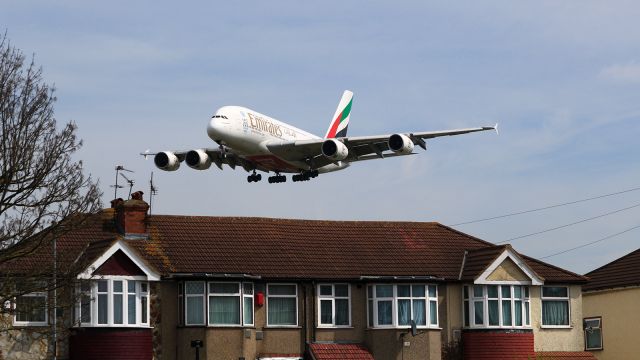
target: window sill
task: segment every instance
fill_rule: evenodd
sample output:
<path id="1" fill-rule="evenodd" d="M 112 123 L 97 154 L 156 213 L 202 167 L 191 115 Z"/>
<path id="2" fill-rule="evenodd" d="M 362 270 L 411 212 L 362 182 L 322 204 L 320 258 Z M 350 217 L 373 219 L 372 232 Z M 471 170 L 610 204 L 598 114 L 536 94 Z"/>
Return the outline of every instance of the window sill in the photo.
<path id="1" fill-rule="evenodd" d="M 49 327 L 49 324 L 45 323 L 41 323 L 40 322 L 36 323 L 13 323 L 13 327 L 18 328 L 24 328 L 43 327 Z"/>
<path id="2" fill-rule="evenodd" d="M 561 325 L 557 326 L 553 325 L 540 325 L 540 329 L 573 329 L 573 326 L 569 325 Z"/>
<path id="3" fill-rule="evenodd" d="M 79 325 L 74 325 L 73 328 L 110 328 L 131 329 L 151 329 L 154 327 L 147 325 L 134 326 L 112 325 L 98 325 L 86 324 L 83 324 Z"/>
<path id="4" fill-rule="evenodd" d="M 277 330 L 278 329 L 284 330 L 289 329 L 302 329 L 302 327 L 297 325 L 268 325 L 270 326 L 266 326 L 262 329 L 266 330 L 273 329 Z"/>
<path id="5" fill-rule="evenodd" d="M 411 331 L 411 327 L 369 327 L 365 329 L 368 330 L 372 330 L 376 331 L 381 330 L 390 330 L 407 331 Z M 443 329 L 440 327 L 417 327 L 416 329 L 419 331 L 424 331 L 433 330 L 440 331 Z"/>
<path id="6" fill-rule="evenodd" d="M 352 326 L 317 326 L 317 329 L 322 330 L 332 330 L 349 329 L 354 329 L 354 327 Z"/>

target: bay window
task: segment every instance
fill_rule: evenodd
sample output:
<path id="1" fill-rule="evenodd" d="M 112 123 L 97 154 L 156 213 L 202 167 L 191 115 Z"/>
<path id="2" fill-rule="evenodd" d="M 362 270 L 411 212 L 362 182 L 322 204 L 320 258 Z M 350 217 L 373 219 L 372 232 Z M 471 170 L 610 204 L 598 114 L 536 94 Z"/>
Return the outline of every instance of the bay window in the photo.
<path id="1" fill-rule="evenodd" d="M 149 326 L 148 311 L 148 282 L 132 279 L 128 277 L 115 277 L 101 280 L 81 282 L 77 288 L 78 300 L 75 311 L 76 321 L 80 326 L 101 327 L 144 327 Z"/>
<path id="2" fill-rule="evenodd" d="M 368 321 L 369 327 L 410 327 L 412 320 L 419 327 L 438 327 L 437 290 L 437 285 L 413 284 L 379 284 L 377 285 L 369 285 L 367 289 L 368 301 Z"/>
<path id="3" fill-rule="evenodd" d="M 347 327 L 351 325 L 350 312 L 350 288 L 349 284 L 320 284 L 318 287 L 318 305 L 319 327 Z"/>
<path id="4" fill-rule="evenodd" d="M 267 326 L 297 326 L 297 284 L 267 284 Z"/>
<path id="5" fill-rule="evenodd" d="M 463 287 L 463 316 L 464 326 L 469 328 L 509 328 L 530 327 L 530 311 L 529 286 L 513 285 L 477 285 L 469 286 L 467 285 Z"/>
<path id="6" fill-rule="evenodd" d="M 567 327 L 570 325 L 569 320 L 570 316 L 569 297 L 569 288 L 565 286 L 542 286 L 542 326 L 549 327 Z"/>

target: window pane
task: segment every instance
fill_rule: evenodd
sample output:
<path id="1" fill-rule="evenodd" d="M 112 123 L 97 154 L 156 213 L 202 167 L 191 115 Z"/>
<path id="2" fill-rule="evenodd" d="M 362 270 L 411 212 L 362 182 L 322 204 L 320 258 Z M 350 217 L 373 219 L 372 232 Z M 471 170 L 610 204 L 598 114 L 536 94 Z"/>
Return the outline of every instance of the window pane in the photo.
<path id="1" fill-rule="evenodd" d="M 589 349 L 601 349 L 602 347 L 602 333 L 600 328 L 590 328 L 592 329 L 587 329 L 585 330 L 586 334 L 586 348 Z"/>
<path id="2" fill-rule="evenodd" d="M 437 291 L 437 287 L 434 285 L 429 285 L 428 288 L 429 293 L 429 297 L 436 297 Z"/>
<path id="3" fill-rule="evenodd" d="M 397 296 L 400 297 L 410 297 L 411 295 L 410 290 L 411 292 L 411 288 L 410 285 L 397 285 Z"/>
<path id="4" fill-rule="evenodd" d="M 329 324 L 329 325 L 333 324 L 332 315 L 333 308 L 332 301 L 330 300 L 321 300 L 320 303 L 320 323 L 323 324 Z"/>
<path id="5" fill-rule="evenodd" d="M 521 326 L 523 325 L 522 320 L 522 301 L 514 301 L 514 314 L 515 326 Z"/>
<path id="6" fill-rule="evenodd" d="M 187 308 L 187 325 L 200 324 L 204 324 L 204 316 L 203 311 L 204 305 L 203 296 L 192 296 L 187 298 L 186 302 Z M 142 312 L 144 313 L 146 309 L 146 305 L 142 304 Z"/>
<path id="7" fill-rule="evenodd" d="M 469 307 L 469 303 L 468 301 L 464 301 L 464 325 L 466 326 L 470 326 L 470 320 Z"/>
<path id="8" fill-rule="evenodd" d="M 392 302 L 390 301 L 379 301 L 377 305 L 378 305 L 377 313 L 378 319 L 378 325 L 392 325 Z"/>
<path id="9" fill-rule="evenodd" d="M 251 283 L 244 283 L 243 286 L 243 290 L 245 295 L 253 295 L 253 284 Z"/>
<path id="10" fill-rule="evenodd" d="M 249 325 L 253 324 L 253 301 L 251 297 L 245 297 L 244 300 L 244 323 L 245 325 Z"/>
<path id="11" fill-rule="evenodd" d="M 469 297 L 469 291 L 468 286 L 464 286 L 463 289 L 463 297 L 464 299 L 468 299 Z"/>
<path id="12" fill-rule="evenodd" d="M 106 294 L 99 294 L 98 297 L 98 323 L 101 324 L 107 324 L 108 322 L 108 295 Z"/>
<path id="13" fill-rule="evenodd" d="M 569 310 L 568 301 L 562 300 L 558 301 L 554 301 L 544 300 L 542 303 L 542 325 L 569 325 Z"/>
<path id="14" fill-rule="evenodd" d="M 268 285 L 268 294 L 271 295 L 296 295 L 296 285 Z"/>
<path id="15" fill-rule="evenodd" d="M 136 322 L 136 295 L 128 295 L 128 323 L 131 324 L 135 324 Z"/>
<path id="16" fill-rule="evenodd" d="M 543 297 L 568 297 L 568 294 L 567 287 L 543 287 L 542 290 Z"/>
<path id="17" fill-rule="evenodd" d="M 410 300 L 406 299 L 407 300 L 398 300 L 397 304 L 399 305 L 397 307 L 398 325 L 409 325 L 410 323 L 411 317 Z"/>
<path id="18" fill-rule="evenodd" d="M 209 286 L 210 290 L 209 288 L 210 293 L 223 294 L 238 294 L 239 292 L 239 284 L 235 283 L 210 283 Z"/>
<path id="19" fill-rule="evenodd" d="M 147 293 L 148 291 L 148 283 L 144 282 L 141 282 L 140 285 L 142 294 L 143 293 Z M 204 284 L 202 284 L 202 288 L 204 291 Z"/>
<path id="20" fill-rule="evenodd" d="M 481 285 L 474 285 L 473 289 L 474 297 L 482 297 L 483 295 L 483 286 Z"/>
<path id="21" fill-rule="evenodd" d="M 114 305 L 113 303 L 113 308 L 114 324 L 122 324 L 123 322 L 123 295 L 115 295 L 114 293 L 113 299 Z M 120 284 L 120 287 L 122 287 L 122 284 Z"/>
<path id="22" fill-rule="evenodd" d="M 335 299 L 335 325 L 341 326 L 349 325 L 349 303 L 348 299 Z"/>
<path id="23" fill-rule="evenodd" d="M 16 298 L 16 321 L 25 322 L 44 322 L 46 319 L 46 298 L 43 294 L 42 296 L 23 296 Z"/>
<path id="24" fill-rule="evenodd" d="M 135 293 L 136 291 L 136 282 L 131 280 L 129 280 L 128 282 L 127 280 L 128 293 Z"/>
<path id="25" fill-rule="evenodd" d="M 335 296 L 338 297 L 347 297 L 349 296 L 349 292 L 348 285 L 344 284 L 339 284 L 341 285 L 335 285 Z"/>
<path id="26" fill-rule="evenodd" d="M 108 290 L 108 282 L 105 280 L 100 280 L 102 281 L 98 281 L 98 292 L 107 292 Z"/>
<path id="27" fill-rule="evenodd" d="M 430 324 L 433 325 L 437 325 L 438 321 L 438 315 L 437 306 L 437 302 L 435 301 L 430 301 Z"/>
<path id="28" fill-rule="evenodd" d="M 368 298 L 372 298 L 373 296 L 373 288 L 370 284 L 367 288 L 367 290 Z"/>
<path id="29" fill-rule="evenodd" d="M 415 297 L 425 297 L 425 286 L 423 285 L 413 285 L 412 288 L 412 296 Z"/>
<path id="30" fill-rule="evenodd" d="M 91 323 L 91 300 L 90 296 L 86 294 L 82 294 L 81 297 L 81 304 L 80 308 L 81 314 L 81 323 Z"/>
<path id="31" fill-rule="evenodd" d="M 524 288 L 524 296 L 525 298 L 529 298 L 529 288 L 530 287 L 526 286 Z"/>
<path id="32" fill-rule="evenodd" d="M 478 302 L 474 302 L 474 324 L 478 325 L 482 325 L 484 323 L 483 318 L 483 302 L 479 301 Z"/>
<path id="33" fill-rule="evenodd" d="M 374 318 L 373 319 L 374 312 L 374 304 L 372 300 L 369 300 L 368 303 L 368 323 L 369 327 L 373 327 L 375 325 L 373 324 Z"/>
<path id="34" fill-rule="evenodd" d="M 508 285 L 503 285 L 502 287 L 501 285 L 501 289 L 502 297 L 505 298 L 511 298 L 511 287 Z"/>
<path id="35" fill-rule="evenodd" d="M 413 300 L 413 318 L 416 323 L 417 326 L 426 326 L 426 305 L 425 300 Z"/>
<path id="36" fill-rule="evenodd" d="M 498 298 L 498 287 L 494 285 L 490 285 L 492 286 L 487 286 L 487 291 L 489 299 L 490 298 Z"/>
<path id="37" fill-rule="evenodd" d="M 492 326 L 498 326 L 499 324 L 499 304 L 498 300 L 490 300 L 488 301 L 489 321 L 489 325 Z M 496 291 L 496 296 L 497 294 L 497 289 Z"/>
<path id="38" fill-rule="evenodd" d="M 204 283 L 202 282 L 186 282 L 185 284 L 185 288 L 186 294 L 203 294 L 205 289 L 204 288 Z M 143 285 L 145 284 L 140 284 Z"/>
<path id="39" fill-rule="evenodd" d="M 320 295 L 323 296 L 332 296 L 333 294 L 333 289 L 331 285 L 320 285 Z"/>
<path id="40" fill-rule="evenodd" d="M 505 300 L 507 301 L 502 301 L 502 314 L 503 326 L 513 326 L 512 323 L 512 316 L 511 301 L 509 300 Z"/>
<path id="41" fill-rule="evenodd" d="M 525 325 L 530 325 L 530 321 L 529 306 L 530 305 L 529 302 L 525 302 Z"/>
<path id="42" fill-rule="evenodd" d="M 231 296 L 211 296 L 209 299 L 209 320 L 210 324 L 219 325 L 240 325 L 240 312 L 239 297 Z"/>
<path id="43" fill-rule="evenodd" d="M 393 286 L 391 285 L 377 285 L 376 288 L 376 297 L 393 297 Z"/>
<path id="44" fill-rule="evenodd" d="M 113 291 L 117 293 L 119 293 L 123 292 L 123 281 L 113 281 Z"/>
<path id="45" fill-rule="evenodd" d="M 268 321 L 269 325 L 296 325 L 296 298 L 279 298 L 268 298 Z"/>
<path id="46" fill-rule="evenodd" d="M 522 298 L 522 288 L 519 286 L 514 286 L 514 298 Z"/>
<path id="47" fill-rule="evenodd" d="M 147 306 L 148 301 L 148 297 L 147 296 L 143 296 L 142 298 L 141 296 L 141 323 L 146 324 L 148 323 L 147 312 L 148 304 Z M 204 319 L 201 321 L 204 322 Z M 203 315 L 201 315 L 202 318 Z M 202 314 L 202 310 L 201 313 Z"/>

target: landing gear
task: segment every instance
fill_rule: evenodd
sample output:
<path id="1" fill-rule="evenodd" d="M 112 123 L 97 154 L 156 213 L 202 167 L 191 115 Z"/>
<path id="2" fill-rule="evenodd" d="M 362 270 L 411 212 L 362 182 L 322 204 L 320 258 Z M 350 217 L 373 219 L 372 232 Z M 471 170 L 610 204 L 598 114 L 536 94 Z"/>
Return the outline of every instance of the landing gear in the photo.
<path id="1" fill-rule="evenodd" d="M 247 181 L 250 183 L 252 182 L 256 182 L 261 181 L 262 177 L 261 174 L 256 174 L 255 169 L 253 173 L 247 177 Z"/>
<path id="2" fill-rule="evenodd" d="M 277 174 L 277 175 L 269 177 L 268 180 L 269 183 L 281 183 L 286 182 L 286 176 Z"/>
<path id="3" fill-rule="evenodd" d="M 305 171 L 299 174 L 293 175 L 291 179 L 295 182 L 303 181 L 307 181 L 318 176 L 318 172 L 317 170 L 314 170 L 310 171 Z"/>

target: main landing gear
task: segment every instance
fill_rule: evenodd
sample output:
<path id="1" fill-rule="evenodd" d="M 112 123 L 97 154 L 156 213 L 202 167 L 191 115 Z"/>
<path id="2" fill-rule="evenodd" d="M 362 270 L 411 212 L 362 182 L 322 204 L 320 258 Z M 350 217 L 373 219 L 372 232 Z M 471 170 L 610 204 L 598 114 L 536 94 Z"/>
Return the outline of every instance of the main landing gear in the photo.
<path id="1" fill-rule="evenodd" d="M 318 176 L 318 172 L 317 170 L 314 170 L 310 171 L 305 171 L 299 174 L 293 175 L 291 179 L 295 182 L 303 181 L 307 181 Z"/>
<path id="2" fill-rule="evenodd" d="M 286 176 L 284 175 L 277 174 L 277 175 L 269 177 L 268 180 L 269 183 L 281 183 L 286 182 Z"/>
<path id="3" fill-rule="evenodd" d="M 261 174 L 256 174 L 255 170 L 252 174 L 247 177 L 247 181 L 250 183 L 252 182 L 256 182 L 261 181 L 262 177 Z"/>

